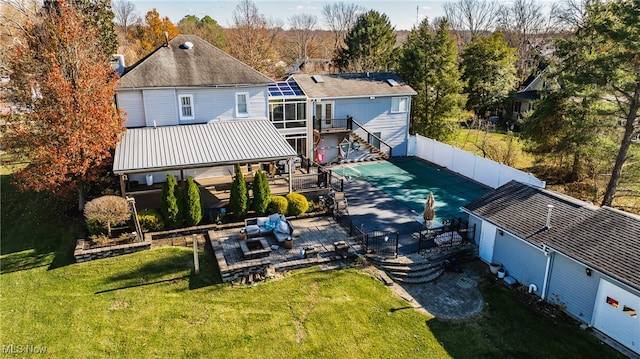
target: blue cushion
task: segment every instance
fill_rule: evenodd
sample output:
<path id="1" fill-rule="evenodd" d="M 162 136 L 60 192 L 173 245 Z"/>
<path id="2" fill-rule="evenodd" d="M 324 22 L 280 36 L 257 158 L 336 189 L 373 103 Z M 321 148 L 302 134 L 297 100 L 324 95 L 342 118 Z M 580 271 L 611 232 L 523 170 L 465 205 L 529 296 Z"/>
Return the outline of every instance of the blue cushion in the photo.
<path id="1" fill-rule="evenodd" d="M 274 230 L 272 229 L 276 228 L 277 222 L 273 222 L 269 221 L 270 222 L 266 222 L 265 226 L 266 230 Z"/>

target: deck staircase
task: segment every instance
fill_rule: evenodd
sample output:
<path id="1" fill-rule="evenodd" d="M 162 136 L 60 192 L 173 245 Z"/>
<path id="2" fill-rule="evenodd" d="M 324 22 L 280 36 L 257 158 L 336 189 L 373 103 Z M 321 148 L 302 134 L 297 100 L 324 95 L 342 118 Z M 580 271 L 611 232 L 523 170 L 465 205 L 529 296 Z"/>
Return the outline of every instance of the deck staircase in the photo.
<path id="1" fill-rule="evenodd" d="M 351 131 L 350 136 L 351 142 L 358 142 L 360 145 L 360 151 L 366 151 L 372 154 L 371 160 L 378 160 L 383 159 L 388 160 L 390 156 L 371 144 L 361 137 L 355 133 Z"/>
<path id="2" fill-rule="evenodd" d="M 379 269 L 385 272 L 395 282 L 409 284 L 423 284 L 437 279 L 445 270 L 445 261 L 455 258 L 458 263 L 462 263 L 476 258 L 477 254 L 477 246 L 470 244 L 466 244 L 460 246 L 443 249 L 434 249 L 421 253 L 423 254 L 414 253 L 396 258 L 388 258 L 372 255 L 368 255 L 368 259 Z"/>

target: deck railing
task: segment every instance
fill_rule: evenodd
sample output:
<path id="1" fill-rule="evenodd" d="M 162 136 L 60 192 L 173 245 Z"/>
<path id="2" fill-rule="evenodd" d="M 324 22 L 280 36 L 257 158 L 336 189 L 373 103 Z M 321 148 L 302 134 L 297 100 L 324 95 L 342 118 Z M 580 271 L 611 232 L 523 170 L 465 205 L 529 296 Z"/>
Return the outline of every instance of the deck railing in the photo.
<path id="1" fill-rule="evenodd" d="M 444 226 L 434 229 L 430 229 L 426 228 L 421 230 L 419 234 L 418 252 L 424 249 L 435 248 L 450 248 L 459 246 L 471 242 L 475 236 L 475 224 L 470 227 L 468 220 L 461 218 L 454 218 L 452 219 L 443 221 Z M 439 244 L 436 243 L 436 238 L 441 239 Z"/>

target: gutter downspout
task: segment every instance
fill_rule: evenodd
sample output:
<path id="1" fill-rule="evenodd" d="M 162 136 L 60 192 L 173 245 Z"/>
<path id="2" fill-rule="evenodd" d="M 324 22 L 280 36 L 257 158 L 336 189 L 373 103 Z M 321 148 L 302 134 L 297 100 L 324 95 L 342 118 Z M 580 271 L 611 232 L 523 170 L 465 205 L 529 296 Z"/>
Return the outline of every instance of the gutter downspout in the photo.
<path id="1" fill-rule="evenodd" d="M 542 249 L 544 253 L 547 258 L 546 264 L 545 273 L 541 295 L 541 299 L 545 300 L 547 293 L 549 276 L 550 272 L 552 255 L 554 252 L 547 245 L 543 243 L 543 245 Z"/>

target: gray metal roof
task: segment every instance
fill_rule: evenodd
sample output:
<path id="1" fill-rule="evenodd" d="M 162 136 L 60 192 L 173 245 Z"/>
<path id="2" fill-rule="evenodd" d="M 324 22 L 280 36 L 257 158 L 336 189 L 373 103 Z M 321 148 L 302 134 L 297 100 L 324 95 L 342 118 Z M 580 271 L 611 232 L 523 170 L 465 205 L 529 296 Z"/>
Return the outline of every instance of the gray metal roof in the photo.
<path id="1" fill-rule="evenodd" d="M 169 41 L 167 46 L 161 46 L 151 53 L 127 69 L 117 84 L 116 89 L 131 88 L 166 87 L 184 87 L 195 86 L 208 87 L 242 85 L 264 85 L 274 82 L 256 70 L 195 35 L 178 35 Z M 192 47 L 184 46 L 185 43 L 191 43 Z"/>
<path id="2" fill-rule="evenodd" d="M 263 162 L 296 157 L 297 153 L 282 136 L 269 120 L 230 120 L 203 124 L 137 128 L 127 129 L 115 149 L 113 172 L 119 175 L 123 174 L 138 173 L 184 168 L 193 168 L 251 162 Z"/>
<path id="3" fill-rule="evenodd" d="M 599 207 L 555 192 L 514 181 L 512 181 L 462 207 L 462 208 L 493 223 L 499 227 L 539 247 L 545 244 L 591 267 L 640 289 L 640 216 L 605 207 Z M 549 204 L 553 205 L 550 229 L 545 228 Z"/>
<path id="4" fill-rule="evenodd" d="M 327 98 L 350 97 L 389 96 L 412 95 L 416 95 L 415 90 L 411 88 L 408 84 L 395 74 L 390 72 L 378 72 L 374 73 L 363 73 L 329 74 L 316 75 L 308 74 L 296 74 L 291 76 L 309 98 Z"/>

